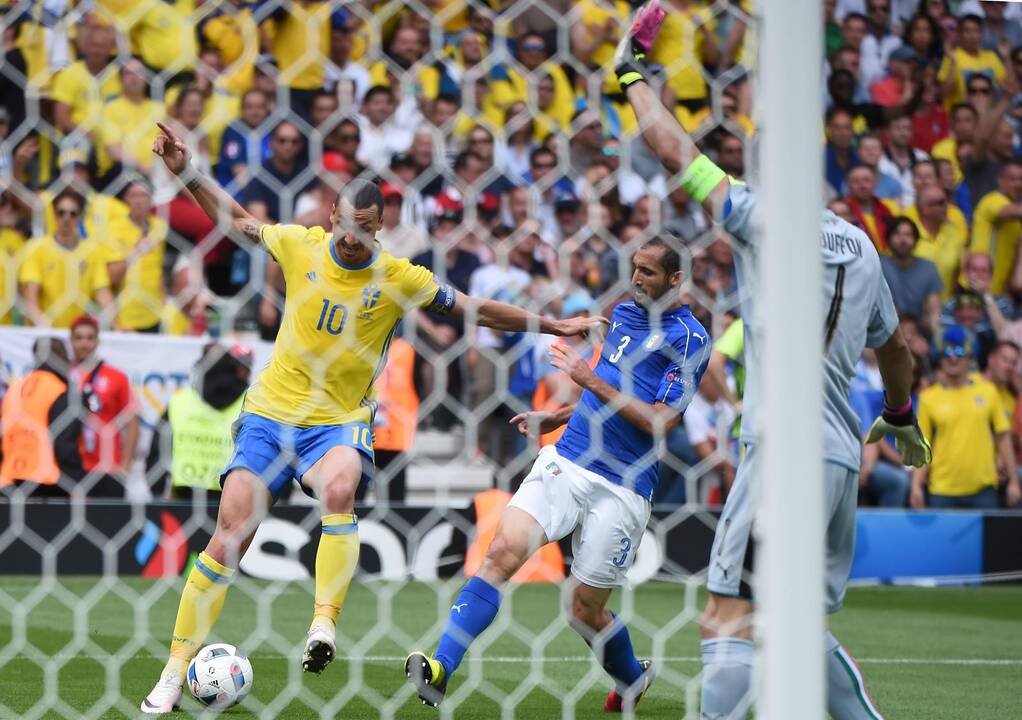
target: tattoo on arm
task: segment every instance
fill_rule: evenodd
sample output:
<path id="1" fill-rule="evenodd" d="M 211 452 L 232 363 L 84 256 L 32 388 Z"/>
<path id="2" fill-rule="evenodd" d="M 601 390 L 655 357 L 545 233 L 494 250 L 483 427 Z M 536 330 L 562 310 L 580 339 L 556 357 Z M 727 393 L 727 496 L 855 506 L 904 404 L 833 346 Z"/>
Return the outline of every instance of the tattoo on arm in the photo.
<path id="1" fill-rule="evenodd" d="M 261 242 L 260 231 L 263 224 L 255 219 L 246 219 L 238 222 L 236 226 L 243 236 L 252 242 L 257 244 Z"/>
<path id="2" fill-rule="evenodd" d="M 184 186 L 191 192 L 195 192 L 201 188 L 201 182 L 198 177 L 194 177 L 188 181 Z"/>

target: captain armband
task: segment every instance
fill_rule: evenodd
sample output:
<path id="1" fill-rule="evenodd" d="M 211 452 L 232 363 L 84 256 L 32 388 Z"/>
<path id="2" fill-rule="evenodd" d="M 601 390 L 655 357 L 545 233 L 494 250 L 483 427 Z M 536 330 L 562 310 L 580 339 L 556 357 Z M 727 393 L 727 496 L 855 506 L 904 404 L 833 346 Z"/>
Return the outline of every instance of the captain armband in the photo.
<path id="1" fill-rule="evenodd" d="M 701 204 L 719 183 L 726 178 L 726 173 L 704 154 L 700 154 L 685 172 L 681 179 L 681 187 L 693 198 Z"/>
<path id="2" fill-rule="evenodd" d="M 440 283 L 438 291 L 431 302 L 426 309 L 442 315 L 447 315 L 452 311 L 455 305 L 456 295 L 456 290 L 452 285 L 445 283 Z"/>

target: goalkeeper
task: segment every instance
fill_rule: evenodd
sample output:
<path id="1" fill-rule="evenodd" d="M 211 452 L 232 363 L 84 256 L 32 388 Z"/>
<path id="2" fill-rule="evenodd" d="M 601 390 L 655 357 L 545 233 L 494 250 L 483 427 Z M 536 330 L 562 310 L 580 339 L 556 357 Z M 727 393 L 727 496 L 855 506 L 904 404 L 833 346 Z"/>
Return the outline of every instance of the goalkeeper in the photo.
<path id="1" fill-rule="evenodd" d="M 747 185 L 732 180 L 698 149 L 646 82 L 644 59 L 666 14 L 655 0 L 640 8 L 632 27 L 616 49 L 615 66 L 620 83 L 640 122 L 644 139 L 669 173 L 680 177 L 680 184 L 735 238 L 734 259 L 744 304 L 746 384 L 741 442 L 748 448 L 718 524 L 709 562 L 708 579 L 709 599 L 702 620 L 703 683 L 701 713 L 703 718 L 744 718 L 751 703 L 749 692 L 754 651 L 751 626 L 752 594 L 746 573 L 753 569 L 752 523 L 761 461 L 757 450 L 760 386 L 760 341 L 756 310 L 758 238 L 751 221 L 757 197 Z M 898 318 L 873 245 L 861 230 L 825 210 L 821 219 L 821 259 L 824 265 L 824 304 L 826 320 L 822 338 L 825 370 L 824 427 L 825 489 L 826 597 L 828 613 L 837 611 L 842 604 L 853 557 L 861 439 L 855 414 L 847 400 L 855 365 L 865 346 L 874 347 L 886 391 L 884 411 L 873 427 L 867 441 L 874 442 L 890 432 L 908 464 L 918 467 L 930 462 L 930 446 L 916 423 L 909 395 L 912 376 L 912 358 L 898 325 Z M 829 632 L 825 656 L 829 713 L 837 720 L 881 717 L 867 694 L 856 664 Z"/>

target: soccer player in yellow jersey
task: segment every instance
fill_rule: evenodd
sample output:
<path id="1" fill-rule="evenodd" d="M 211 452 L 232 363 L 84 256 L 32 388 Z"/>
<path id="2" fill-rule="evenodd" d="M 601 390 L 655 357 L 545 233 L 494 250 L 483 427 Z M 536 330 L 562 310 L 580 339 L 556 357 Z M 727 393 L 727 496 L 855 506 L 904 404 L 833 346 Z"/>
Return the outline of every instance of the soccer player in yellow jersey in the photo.
<path id="1" fill-rule="evenodd" d="M 265 512 L 293 476 L 318 496 L 322 507 L 322 534 L 316 558 L 316 586 L 313 619 L 306 642 L 303 668 L 319 674 L 335 657 L 335 624 L 359 558 L 358 523 L 353 511 L 356 489 L 372 471 L 373 383 L 383 367 L 396 324 L 406 312 L 418 306 L 473 319 L 477 324 L 505 331 L 537 331 L 564 336 L 583 334 L 606 321 L 599 318 L 545 319 L 507 304 L 468 297 L 436 279 L 429 270 L 388 254 L 375 239 L 382 217 L 382 193 L 374 183 L 354 179 L 343 188 L 331 213 L 332 232 L 293 225 L 271 225 L 256 220 L 215 183 L 190 169 L 187 146 L 163 124 L 153 149 L 174 175 L 179 176 L 206 214 L 216 222 L 223 210 L 230 214 L 235 238 L 264 247 L 280 265 L 287 285 L 282 325 L 269 363 L 247 394 L 236 428 L 235 452 L 221 478 L 223 488 L 216 528 L 207 547 L 196 559 L 181 599 L 167 663 L 155 688 L 141 704 L 147 714 L 171 712 L 179 700 L 186 669 L 221 611 L 229 583 Z"/>

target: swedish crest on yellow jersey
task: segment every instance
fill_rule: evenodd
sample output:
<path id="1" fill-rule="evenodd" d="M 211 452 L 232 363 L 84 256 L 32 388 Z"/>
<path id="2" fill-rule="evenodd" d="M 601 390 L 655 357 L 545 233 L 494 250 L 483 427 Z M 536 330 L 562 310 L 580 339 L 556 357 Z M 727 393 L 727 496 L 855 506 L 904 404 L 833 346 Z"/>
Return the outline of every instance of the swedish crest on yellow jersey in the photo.
<path id="1" fill-rule="evenodd" d="M 322 229 L 290 225 L 266 225 L 260 232 L 261 243 L 282 268 L 286 284 L 284 314 L 270 361 L 248 393 L 243 410 L 287 424 L 302 427 L 372 421 L 372 383 L 385 365 L 387 351 L 398 322 L 408 310 L 431 305 L 441 289 L 431 271 L 379 249 L 361 266 L 346 266 L 336 254 L 331 235 Z"/>

